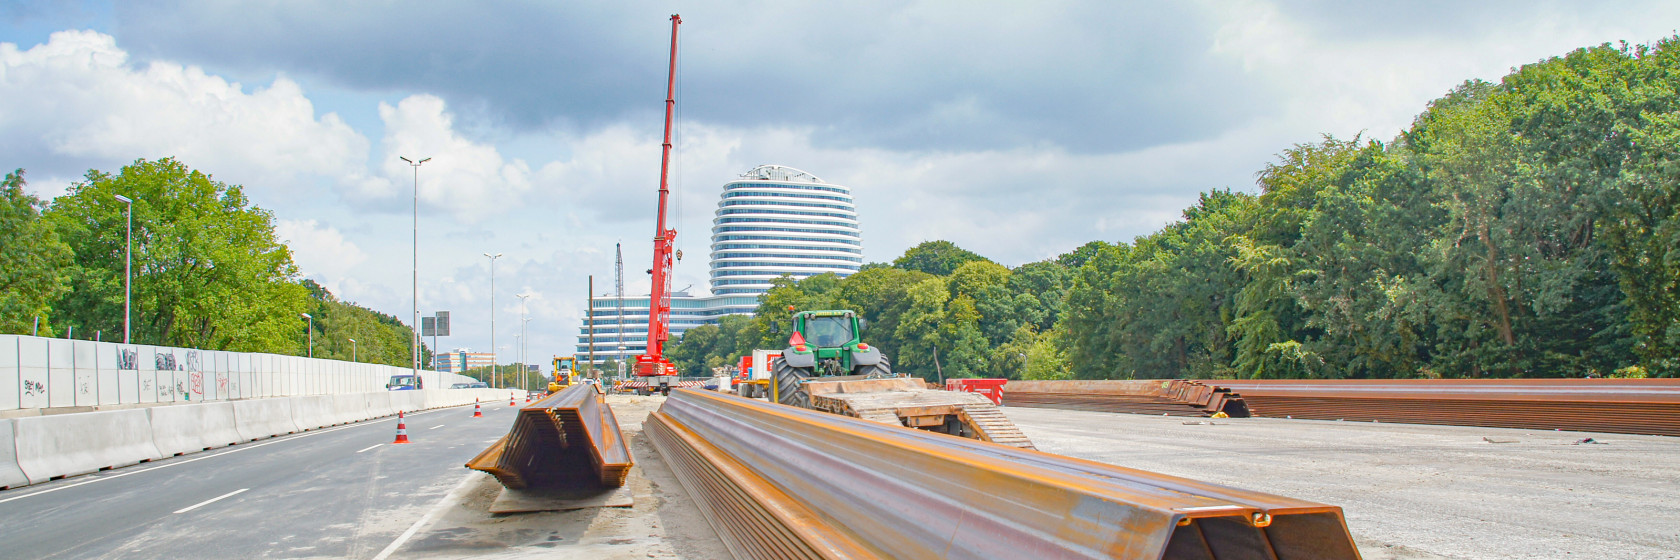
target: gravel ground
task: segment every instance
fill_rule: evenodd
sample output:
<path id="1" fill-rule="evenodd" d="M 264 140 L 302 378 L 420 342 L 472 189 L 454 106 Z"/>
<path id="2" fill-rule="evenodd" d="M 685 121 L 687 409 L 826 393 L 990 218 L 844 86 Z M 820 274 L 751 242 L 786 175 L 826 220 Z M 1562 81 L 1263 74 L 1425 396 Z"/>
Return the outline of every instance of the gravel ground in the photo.
<path id="1" fill-rule="evenodd" d="M 1680 559 L 1680 438 L 1590 433 L 1255 418 L 1207 420 L 1048 409 L 1009 407 L 1007 413 L 1042 451 L 1341 506 L 1365 559 L 1524 559 L 1547 558 Z M 1600 443 L 1576 444 L 1587 437 Z"/>

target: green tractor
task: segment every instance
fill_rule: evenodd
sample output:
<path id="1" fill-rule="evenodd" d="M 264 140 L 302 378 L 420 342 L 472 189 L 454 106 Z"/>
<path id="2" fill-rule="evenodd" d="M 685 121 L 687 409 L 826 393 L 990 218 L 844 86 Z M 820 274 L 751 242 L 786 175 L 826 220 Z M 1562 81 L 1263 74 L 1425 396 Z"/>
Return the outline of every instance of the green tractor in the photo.
<path id="1" fill-rule="evenodd" d="M 804 380 L 815 377 L 829 378 L 847 376 L 857 379 L 894 378 L 888 358 L 877 349 L 862 342 L 859 334 L 863 323 L 852 310 L 801 311 L 793 316 L 793 333 L 790 337 L 790 346 L 782 352 L 781 357 L 772 361 L 774 398 L 779 403 L 811 409 L 811 396 L 804 386 Z"/>

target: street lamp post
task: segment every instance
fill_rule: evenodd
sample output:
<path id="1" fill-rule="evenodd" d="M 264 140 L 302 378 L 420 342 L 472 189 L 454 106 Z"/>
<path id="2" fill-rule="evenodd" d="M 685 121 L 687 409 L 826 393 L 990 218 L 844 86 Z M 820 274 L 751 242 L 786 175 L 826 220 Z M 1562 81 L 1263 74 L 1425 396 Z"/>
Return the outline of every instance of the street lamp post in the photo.
<path id="1" fill-rule="evenodd" d="M 313 342 L 312 344 L 313 330 L 313 318 L 311 314 L 307 313 L 300 313 L 301 318 L 305 319 L 308 323 L 308 332 L 307 357 L 312 358 Z"/>
<path id="2" fill-rule="evenodd" d="M 421 165 L 429 161 L 430 157 L 424 158 L 416 162 L 400 155 L 399 159 L 413 167 L 414 185 L 413 210 L 413 244 L 412 287 L 413 321 L 412 325 L 413 335 L 411 340 L 412 348 L 412 359 L 411 364 L 414 377 L 419 379 L 420 347 L 421 336 L 419 329 L 418 294 L 418 170 Z"/>
<path id="3" fill-rule="evenodd" d="M 125 257 L 125 298 L 124 335 L 123 340 L 124 344 L 130 344 L 131 298 L 132 258 L 132 199 L 121 195 L 114 195 L 115 199 L 127 204 L 127 235 Z"/>
<path id="4" fill-rule="evenodd" d="M 520 341 L 518 351 L 521 368 L 519 371 L 519 381 L 522 386 L 529 387 L 527 376 L 528 371 L 525 336 L 526 332 L 525 323 L 529 320 L 526 316 L 527 311 L 526 304 L 527 299 L 532 296 L 529 294 L 515 294 L 521 301 L 520 315 L 521 317 Z"/>
<path id="5" fill-rule="evenodd" d="M 349 338 L 348 341 L 352 343 L 353 347 L 353 353 L 352 362 L 358 362 L 357 355 L 357 340 L 353 338 Z"/>
<path id="6" fill-rule="evenodd" d="M 496 371 L 497 359 L 497 349 L 495 339 L 495 271 L 494 265 L 495 261 L 501 257 L 503 253 L 497 253 L 493 255 L 486 253 L 482 254 L 490 259 L 490 277 L 491 281 L 490 302 L 491 346 L 492 359 L 491 368 L 493 375 Z M 495 383 L 501 376 L 495 375 L 492 379 L 492 388 L 495 388 Z"/>

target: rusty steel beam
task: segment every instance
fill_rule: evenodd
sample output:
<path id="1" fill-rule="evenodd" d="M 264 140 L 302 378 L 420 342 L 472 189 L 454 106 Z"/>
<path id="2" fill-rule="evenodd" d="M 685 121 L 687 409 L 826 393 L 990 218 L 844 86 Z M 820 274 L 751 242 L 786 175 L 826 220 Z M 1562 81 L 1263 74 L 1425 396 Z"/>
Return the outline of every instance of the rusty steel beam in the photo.
<path id="1" fill-rule="evenodd" d="M 1315 419 L 1474 426 L 1680 436 L 1680 379 L 1595 379 L 1527 379 L 1265 380 L 1206 381 L 1241 393 L 1256 416 Z"/>
<path id="2" fill-rule="evenodd" d="M 1247 558 L 1279 560 L 1359 558 L 1338 507 L 1216 485 L 1034 451 L 704 391 L 678 390 L 643 424 L 648 437 L 737 558 L 1122 558 L 1196 560 Z"/>
<path id="3" fill-rule="evenodd" d="M 595 384 L 581 383 L 549 396 L 519 410 L 509 433 L 467 463 L 466 467 L 494 475 L 505 487 L 515 488 L 592 485 L 618 487 L 623 485 L 633 462 L 615 417 Z"/>
<path id="4" fill-rule="evenodd" d="M 1225 388 L 1190 380 L 1079 380 L 1045 381 L 1008 381 L 1003 390 L 1003 400 L 1006 405 L 1017 406 L 1180 416 L 1210 416 L 1221 411 L 1232 417 L 1248 417 L 1249 411 L 1244 398 Z"/>

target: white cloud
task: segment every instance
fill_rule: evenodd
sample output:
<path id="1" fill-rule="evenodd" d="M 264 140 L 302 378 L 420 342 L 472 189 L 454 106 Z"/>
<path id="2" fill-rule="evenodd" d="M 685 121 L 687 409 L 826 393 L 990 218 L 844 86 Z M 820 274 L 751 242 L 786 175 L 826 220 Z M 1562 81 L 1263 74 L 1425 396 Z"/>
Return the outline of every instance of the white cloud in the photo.
<path id="1" fill-rule="evenodd" d="M 200 68 L 158 60 L 137 68 L 111 36 L 91 31 L 63 31 L 52 34 L 48 42 L 23 51 L 12 43 L 0 43 L 0 131 L 0 150 L 50 176 L 72 176 L 89 167 L 110 167 L 141 158 L 178 157 L 189 165 L 255 187 L 290 186 L 299 175 L 314 175 L 339 180 L 364 180 L 368 141 L 331 112 L 316 118 L 313 105 L 297 84 L 281 76 L 268 86 L 247 92 L 241 84 L 208 74 Z"/>
<path id="2" fill-rule="evenodd" d="M 275 224 L 275 236 L 292 249 L 294 261 L 304 275 L 312 278 L 336 294 L 342 293 L 340 281 L 360 264 L 368 259 L 368 255 L 356 244 L 346 239 L 340 231 L 332 227 L 319 224 L 316 220 L 298 220 L 278 219 Z"/>
<path id="3" fill-rule="evenodd" d="M 382 144 L 386 157 L 381 165 L 385 175 L 396 179 L 396 186 L 381 184 L 365 184 L 359 194 L 368 197 L 389 198 L 399 193 L 406 193 L 414 170 L 397 157 L 404 156 L 416 162 L 428 157 L 433 159 L 421 165 L 418 178 L 420 200 L 428 205 L 445 210 L 457 218 L 473 223 L 520 203 L 521 196 L 531 188 L 530 169 L 523 160 L 504 158 L 495 146 L 470 140 L 455 130 L 454 116 L 449 112 L 443 100 L 433 95 L 419 94 L 404 98 L 394 107 L 384 103 L 379 104 L 379 113 L 386 126 Z"/>

